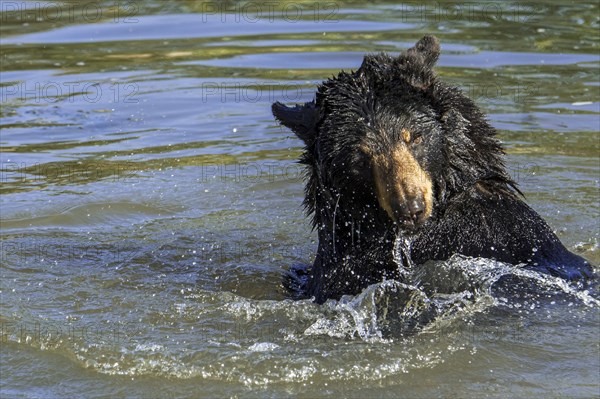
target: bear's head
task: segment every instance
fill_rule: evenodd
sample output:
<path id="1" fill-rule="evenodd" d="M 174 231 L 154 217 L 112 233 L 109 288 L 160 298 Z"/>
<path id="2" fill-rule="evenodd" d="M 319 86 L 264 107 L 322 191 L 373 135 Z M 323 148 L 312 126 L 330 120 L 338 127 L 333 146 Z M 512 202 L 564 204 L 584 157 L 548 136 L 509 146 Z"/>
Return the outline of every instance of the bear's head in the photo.
<path id="1" fill-rule="evenodd" d="M 275 117 L 303 140 L 306 146 L 302 161 L 309 167 L 305 203 L 310 212 L 314 212 L 315 226 L 336 217 L 345 223 L 349 220 L 362 222 L 364 227 L 380 230 L 393 226 L 409 234 L 416 231 L 438 212 L 444 211 L 442 205 L 450 198 L 481 181 L 490 179 L 513 185 L 502 164 L 500 144 L 494 138 L 495 132 L 475 105 L 462 92 L 439 81 L 432 69 L 440 54 L 439 42 L 434 36 L 425 36 L 410 49 L 394 58 L 385 54 L 367 55 L 359 69 L 351 73 L 342 72 L 320 85 L 314 101 L 292 107 L 276 102 L 272 107 Z"/>

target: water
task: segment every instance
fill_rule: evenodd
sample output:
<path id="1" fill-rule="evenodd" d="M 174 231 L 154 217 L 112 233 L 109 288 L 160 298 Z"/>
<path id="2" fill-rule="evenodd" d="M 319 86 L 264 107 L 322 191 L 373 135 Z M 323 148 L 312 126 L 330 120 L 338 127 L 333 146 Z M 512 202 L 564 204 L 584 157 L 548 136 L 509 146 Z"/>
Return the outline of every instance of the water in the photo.
<path id="1" fill-rule="evenodd" d="M 400 52 L 428 32 L 440 37 L 443 49 L 438 72 L 446 80 L 462 87 L 486 111 L 508 149 L 507 166 L 532 206 L 543 215 L 569 248 L 599 265 L 599 107 L 598 4 L 591 2 L 537 4 L 516 2 L 440 3 L 430 6 L 384 2 L 306 3 L 281 2 L 270 11 L 256 3 L 213 3 L 183 1 L 159 2 L 1 2 L 1 156 L 0 376 L 2 397 L 386 397 L 600 397 L 600 306 L 597 291 L 483 259 L 454 258 L 409 270 L 406 282 L 384 281 L 357 295 L 319 305 L 290 299 L 281 283 L 284 271 L 313 261 L 317 239 L 302 211 L 302 170 L 296 163 L 302 144 L 270 116 L 270 102 L 310 101 L 316 84 L 341 69 L 358 68 L 364 52 Z"/>

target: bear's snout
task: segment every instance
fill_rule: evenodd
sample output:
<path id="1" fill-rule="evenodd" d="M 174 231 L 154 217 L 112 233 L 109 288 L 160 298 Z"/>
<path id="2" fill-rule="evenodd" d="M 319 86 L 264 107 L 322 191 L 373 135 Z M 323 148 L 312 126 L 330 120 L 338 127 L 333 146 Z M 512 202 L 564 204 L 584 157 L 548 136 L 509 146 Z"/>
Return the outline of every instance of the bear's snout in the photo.
<path id="1" fill-rule="evenodd" d="M 431 215 L 433 202 L 432 187 L 432 182 L 428 174 L 410 152 L 405 145 L 400 144 L 392 152 L 385 154 L 378 154 L 373 157 L 373 174 L 378 202 L 392 220 L 401 227 L 410 230 L 419 226 Z"/>

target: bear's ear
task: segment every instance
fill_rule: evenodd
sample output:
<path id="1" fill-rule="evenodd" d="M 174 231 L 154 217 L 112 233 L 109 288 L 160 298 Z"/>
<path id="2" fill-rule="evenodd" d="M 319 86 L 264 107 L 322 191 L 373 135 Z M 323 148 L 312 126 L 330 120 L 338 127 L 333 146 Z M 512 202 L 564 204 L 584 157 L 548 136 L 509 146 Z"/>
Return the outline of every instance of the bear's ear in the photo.
<path id="1" fill-rule="evenodd" d="M 289 107 L 279 102 L 273 103 L 272 108 L 273 114 L 278 121 L 290 129 L 302 140 L 309 146 L 314 140 L 316 132 L 315 131 L 315 127 L 318 120 L 318 110 L 314 101 L 305 103 L 304 105 L 296 105 L 293 107 Z"/>
<path id="2" fill-rule="evenodd" d="M 418 55 L 423 59 L 424 63 L 428 68 L 432 68 L 438 60 L 440 53 L 440 45 L 439 40 L 435 37 L 430 35 L 426 35 L 417 42 L 414 47 L 407 50 L 407 54 L 412 55 Z"/>

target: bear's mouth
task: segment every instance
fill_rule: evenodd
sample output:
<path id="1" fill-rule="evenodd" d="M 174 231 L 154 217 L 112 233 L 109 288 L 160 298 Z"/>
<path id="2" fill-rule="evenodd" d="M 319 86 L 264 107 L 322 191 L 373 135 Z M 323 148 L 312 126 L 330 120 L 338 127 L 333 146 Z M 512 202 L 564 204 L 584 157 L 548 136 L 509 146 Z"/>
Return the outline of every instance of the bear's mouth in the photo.
<path id="1" fill-rule="evenodd" d="M 409 217 L 405 217 L 395 218 L 390 217 L 390 218 L 397 233 L 401 233 L 405 235 L 411 235 L 416 234 L 425 223 L 428 219 L 426 217 L 422 217 L 414 219 Z"/>
<path id="2" fill-rule="evenodd" d="M 413 219 L 404 218 L 393 222 L 400 227 L 402 230 L 407 231 L 415 231 L 419 229 L 424 223 L 426 219 L 411 220 Z"/>

